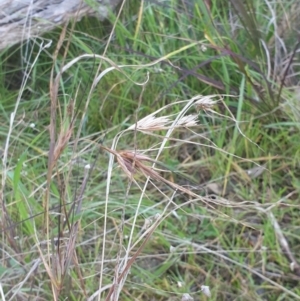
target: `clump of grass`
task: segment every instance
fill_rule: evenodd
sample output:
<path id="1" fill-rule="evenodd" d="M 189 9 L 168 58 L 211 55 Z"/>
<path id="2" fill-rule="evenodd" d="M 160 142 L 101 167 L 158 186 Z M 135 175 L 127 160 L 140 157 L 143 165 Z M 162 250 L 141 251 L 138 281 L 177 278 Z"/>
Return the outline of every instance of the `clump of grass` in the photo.
<path id="1" fill-rule="evenodd" d="M 25 67 L 20 78 L 25 80 L 19 89 L 11 85 L 1 85 L 1 115 L 5 121 L 0 132 L 3 144 L 1 182 L 1 239 L 0 293 L 3 300 L 27 298 L 85 300 L 152 300 L 187 300 L 205 295 L 212 300 L 227 299 L 256 300 L 299 299 L 297 280 L 299 269 L 297 253 L 299 223 L 297 219 L 299 187 L 298 149 L 299 119 L 294 89 L 297 70 L 296 54 L 298 47 L 291 34 L 286 41 L 283 32 L 289 29 L 284 16 L 298 8 L 256 0 L 252 1 L 232 1 L 220 4 L 215 1 L 175 1 L 168 3 L 137 2 L 133 14 L 130 3 L 121 9 L 122 15 L 112 16 L 108 27 L 111 34 L 100 34 L 104 27 L 95 19 L 87 19 L 76 25 L 48 34 L 53 43 L 36 44 L 21 60 Z M 10 52 L 1 54 L 1 84 L 8 78 Z"/>

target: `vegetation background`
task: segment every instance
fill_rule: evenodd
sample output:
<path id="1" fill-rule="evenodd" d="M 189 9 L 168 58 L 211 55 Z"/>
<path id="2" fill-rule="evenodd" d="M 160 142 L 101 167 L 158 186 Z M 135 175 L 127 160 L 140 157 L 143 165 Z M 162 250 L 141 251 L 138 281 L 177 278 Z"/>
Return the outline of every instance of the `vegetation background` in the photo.
<path id="1" fill-rule="evenodd" d="M 300 281 L 299 250 L 300 245 L 299 192 L 300 160 L 299 20 L 300 6 L 298 1 L 238 0 L 184 0 L 154 1 L 132 0 L 121 3 L 104 23 L 92 17 L 69 24 L 43 36 L 0 52 L 1 187 L 0 294 L 2 300 L 280 300 L 300 300 Z"/>

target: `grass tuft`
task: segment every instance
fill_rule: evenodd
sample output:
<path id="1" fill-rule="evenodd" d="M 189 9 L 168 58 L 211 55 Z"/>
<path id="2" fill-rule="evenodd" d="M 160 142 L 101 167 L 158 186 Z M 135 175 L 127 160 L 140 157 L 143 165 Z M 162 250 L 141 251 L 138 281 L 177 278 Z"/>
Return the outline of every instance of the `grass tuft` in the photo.
<path id="1" fill-rule="evenodd" d="M 299 300 L 300 261 L 297 250 L 299 243 L 299 115 L 298 63 L 299 42 L 294 30 L 298 25 L 299 2 L 241 1 L 123 1 L 116 12 L 103 22 L 92 17 L 70 24 L 0 53 L 1 175 L 0 212 L 0 295 L 3 300 L 215 300 Z"/>

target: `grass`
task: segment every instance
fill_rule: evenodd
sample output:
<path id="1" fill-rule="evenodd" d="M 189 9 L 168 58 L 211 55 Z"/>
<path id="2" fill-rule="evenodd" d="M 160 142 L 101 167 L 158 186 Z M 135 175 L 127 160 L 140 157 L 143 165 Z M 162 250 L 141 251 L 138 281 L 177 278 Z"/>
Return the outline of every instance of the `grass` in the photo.
<path id="1" fill-rule="evenodd" d="M 298 251 L 299 243 L 299 129 L 297 40 L 288 21 L 300 8 L 296 1 L 273 3 L 266 1 L 198 1 L 133 1 L 125 5 L 119 18 L 112 14 L 104 24 L 93 18 L 87 18 L 76 24 L 70 24 L 65 33 L 59 28 L 38 40 L 0 52 L 0 104 L 2 149 L 0 293 L 3 300 L 193 300 L 298 300 L 300 293 L 298 284 L 300 272 Z"/>

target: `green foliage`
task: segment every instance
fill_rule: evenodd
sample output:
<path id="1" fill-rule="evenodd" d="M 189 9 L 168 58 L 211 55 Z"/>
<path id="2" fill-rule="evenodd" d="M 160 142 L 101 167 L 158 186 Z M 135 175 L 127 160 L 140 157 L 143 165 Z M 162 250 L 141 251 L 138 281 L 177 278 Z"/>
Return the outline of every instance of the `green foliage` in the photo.
<path id="1" fill-rule="evenodd" d="M 284 3 L 271 4 L 260 0 L 202 1 L 127 1 L 120 18 L 113 14 L 102 23 L 95 18 L 85 18 L 76 24 L 70 24 L 57 57 L 53 59 L 61 31 L 61 27 L 43 37 L 52 41 L 51 47 L 42 50 L 38 43 L 29 42 L 0 54 L 0 101 L 2 157 L 2 197 L 0 281 L 6 298 L 26 292 L 26 298 L 51 298 L 57 293 L 57 299 L 86 300 L 99 289 L 100 273 L 103 286 L 111 284 L 115 275 L 120 276 L 128 261 L 137 254 L 118 300 L 179 300 L 184 292 L 205 301 L 200 285 L 210 285 L 212 300 L 280 300 L 297 300 L 299 293 L 295 272 L 290 270 L 291 254 L 298 260 L 299 230 L 299 131 L 300 117 L 296 84 L 297 66 L 290 66 L 296 45 L 291 33 L 286 41 L 281 32 L 285 16 L 300 8 Z M 198 114 L 198 127 L 177 127 L 160 152 L 169 128 L 160 128 L 156 131 L 128 131 L 129 126 L 160 109 L 156 116 L 167 116 L 172 120 L 181 114 L 186 103 L 178 102 L 199 95 L 222 95 L 222 99 L 212 107 L 199 108 L 197 112 L 191 104 L 185 115 Z M 137 151 L 154 159 L 159 152 L 156 170 L 167 182 L 153 178 L 146 183 L 146 174 L 135 172 L 132 179 L 127 178 L 120 163 L 109 161 L 109 153 L 103 147 L 111 148 L 117 140 L 116 151 Z M 63 144 L 57 160 L 52 166 L 50 131 L 54 131 L 56 151 Z M 70 67 L 60 75 L 57 98 L 53 98 L 52 67 L 56 77 L 70 63 Z M 191 191 L 189 195 L 173 187 L 173 182 Z M 27 83 L 22 84 L 26 67 L 30 72 Z M 289 244 L 287 251 L 280 239 L 281 233 Z M 56 120 L 52 123 L 53 103 L 55 99 Z M 93 87 L 93 81 L 101 74 L 101 80 Z M 93 8 L 97 1 L 85 1 Z M 71 133 L 65 145 L 59 138 L 66 138 Z M 32 269 L 39 259 L 41 267 Z M 10 123 L 15 107 L 14 124 Z M 26 46 L 32 51 L 25 56 Z M 253 177 L 253 168 L 260 171 Z M 24 271 L 32 273 L 25 279 Z M 21 101 L 16 108 L 18 94 Z M 10 145 L 5 154 L 6 141 Z M 123 259 L 128 249 L 128 260 Z M 155 232 L 149 234 L 154 224 Z"/>

